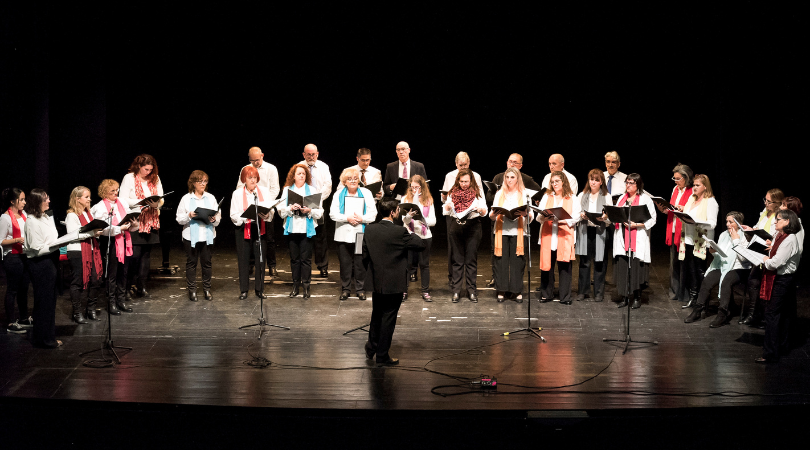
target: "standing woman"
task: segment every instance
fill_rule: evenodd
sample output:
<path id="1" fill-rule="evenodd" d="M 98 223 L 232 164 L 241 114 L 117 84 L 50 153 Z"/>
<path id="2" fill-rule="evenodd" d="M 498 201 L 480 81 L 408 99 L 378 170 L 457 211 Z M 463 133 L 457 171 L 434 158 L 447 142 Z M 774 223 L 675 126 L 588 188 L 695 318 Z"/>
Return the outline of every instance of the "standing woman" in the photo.
<path id="1" fill-rule="evenodd" d="M 650 231 L 656 222 L 656 216 L 654 204 L 648 195 L 644 193 L 642 177 L 638 174 L 634 173 L 627 176 L 625 183 L 627 190 L 617 203 L 617 206 L 647 206 L 651 218 L 643 223 L 632 222 L 615 225 L 613 253 L 615 258 L 614 269 L 614 278 L 620 300 L 618 307 L 626 306 L 629 300 L 629 295 L 633 295 L 632 309 L 640 308 L 640 291 L 649 283 L 649 265 L 651 261 L 650 240 Z M 629 261 L 627 255 L 628 249 L 633 251 L 633 260 Z M 630 279 L 628 292 L 628 264 L 630 268 Z"/>
<path id="2" fill-rule="evenodd" d="M 55 339 L 55 314 L 57 294 L 56 285 L 56 268 L 55 261 L 58 257 L 57 248 L 51 247 L 59 237 L 53 218 L 45 213 L 49 208 L 49 196 L 43 189 L 35 188 L 30 193 L 26 207 L 29 216 L 24 231 L 24 251 L 28 258 L 30 272 L 34 294 L 33 327 L 33 344 L 38 347 L 51 348 L 56 348 L 62 345 L 62 341 Z"/>
<path id="3" fill-rule="evenodd" d="M 670 300 L 679 300 L 685 302 L 690 298 L 686 285 L 686 272 L 683 268 L 683 262 L 678 259 L 683 223 L 669 210 L 658 206 L 659 211 L 667 215 L 666 243 L 670 248 L 670 287 L 669 296 Z M 693 177 L 693 172 L 689 166 L 679 163 L 672 169 L 673 175 L 672 179 L 675 183 L 669 203 L 674 206 L 685 206 L 692 193 Z"/>
<path id="4" fill-rule="evenodd" d="M 761 363 L 776 362 L 780 355 L 788 352 L 788 338 L 792 313 L 796 306 L 791 304 L 796 298 L 794 276 L 801 258 L 801 253 L 796 233 L 801 229 L 798 217 L 792 210 L 779 210 L 774 227 L 778 233 L 775 237 L 768 256 L 763 257 L 763 275 L 759 295 L 765 302 L 765 336 L 763 356 L 755 361 Z"/>
<path id="5" fill-rule="evenodd" d="M 15 188 L 8 188 L 3 191 L 3 204 L 7 209 L 0 217 L 0 237 L 3 250 L 3 263 L 7 283 L 5 301 L 5 311 L 8 322 L 7 333 L 24 334 L 27 328 L 31 328 L 31 320 L 28 309 L 28 292 L 30 281 L 28 265 L 28 260 L 23 250 L 25 224 L 27 219 L 24 209 L 26 204 L 25 194 L 22 190 Z M 15 315 L 14 303 L 16 298 L 19 315 Z"/>
<path id="6" fill-rule="evenodd" d="M 480 217 L 485 216 L 488 210 L 485 200 L 482 196 L 478 185 L 469 169 L 461 169 L 458 173 L 454 184 L 448 193 L 448 197 L 443 209 L 443 214 L 451 217 L 448 233 L 450 240 L 452 259 L 452 274 L 451 287 L 453 291 L 452 302 L 457 303 L 460 298 L 462 279 L 466 279 L 466 286 L 470 301 L 474 302 L 478 301 L 476 289 L 477 265 L 477 255 L 482 233 Z"/>
<path id="7" fill-rule="evenodd" d="M 424 251 L 418 252 L 409 250 L 409 276 L 414 277 L 418 266 L 420 271 L 421 285 L 421 296 L 425 302 L 433 302 L 429 292 L 430 288 L 430 270 L 429 266 L 432 241 L 432 234 L 430 228 L 436 224 L 436 218 L 434 202 L 425 180 L 421 175 L 413 175 L 410 180 L 410 189 L 402 200 L 403 203 L 412 203 L 418 205 L 425 220 L 417 222 L 413 220 L 414 212 L 402 215 L 403 225 L 412 233 L 417 235 L 425 245 Z M 403 294 L 407 299 L 407 292 Z"/>
<path id="8" fill-rule="evenodd" d="M 336 194 L 338 201 L 332 201 L 330 209 L 330 217 L 335 223 L 335 232 L 334 239 L 337 245 L 340 265 L 341 293 L 339 299 L 342 301 L 348 299 L 353 281 L 357 295 L 360 300 L 366 300 L 364 285 L 366 274 L 366 269 L 363 263 L 362 254 L 355 254 L 356 233 L 363 233 L 365 229 L 365 224 L 372 223 L 376 219 L 377 211 L 373 194 L 367 189 L 359 186 L 360 171 L 355 168 L 347 168 L 340 175 L 341 186 Z M 362 199 L 363 207 L 361 213 L 354 212 L 348 216 L 346 212 L 346 206 L 347 198 Z"/>
<path id="9" fill-rule="evenodd" d="M 82 314 L 82 303 L 86 302 L 85 310 L 88 320 L 99 320 L 95 308 L 98 296 L 102 286 L 101 281 L 102 263 L 98 237 L 102 235 L 105 230 L 99 229 L 91 233 L 78 233 L 79 242 L 67 244 L 67 255 L 73 271 L 73 276 L 70 286 L 70 296 L 72 304 L 72 319 L 79 324 L 84 324 L 88 322 Z M 67 233 L 77 232 L 82 226 L 86 225 L 94 220 L 91 210 L 91 194 L 89 189 L 83 186 L 78 186 L 70 193 L 69 207 L 65 221 Z"/>
<path id="10" fill-rule="evenodd" d="M 683 224 L 678 258 L 682 263 L 682 269 L 687 274 L 682 278 L 687 280 L 689 295 L 689 302 L 681 308 L 693 307 L 696 303 L 706 267 L 706 245 L 703 235 L 713 240 L 719 208 L 713 194 L 708 176 L 701 174 L 694 176 L 692 194 L 684 207 L 677 206 L 678 210 L 687 213 L 699 222 L 708 222 L 708 226 L 692 224 Z"/>
<path id="11" fill-rule="evenodd" d="M 318 208 L 311 208 L 295 203 L 288 206 L 287 201 L 290 190 L 304 197 L 318 192 L 311 184 L 310 172 L 305 164 L 294 164 L 289 171 L 277 210 L 284 221 L 284 235 L 288 237 L 290 249 L 290 259 L 293 284 L 293 289 L 289 295 L 296 298 L 303 283 L 303 298 L 310 298 L 311 265 L 313 244 L 311 239 L 316 235 L 317 220 L 323 216 L 322 200 Z"/>
<path id="12" fill-rule="evenodd" d="M 604 291 L 607 268 L 610 252 L 606 252 L 607 224 L 607 216 L 603 210 L 606 205 L 612 205 L 612 198 L 606 186 L 604 173 L 599 169 L 592 169 L 588 175 L 588 183 L 582 193 L 578 196 L 577 201 L 581 210 L 577 227 L 576 254 L 580 256 L 579 263 L 579 274 L 578 293 L 576 300 L 580 301 L 585 299 L 585 294 L 590 291 L 591 281 L 590 270 L 592 260 L 593 262 L 593 297 L 595 302 L 601 302 L 604 298 Z M 601 213 L 602 217 L 595 222 L 589 220 L 584 212 Z"/>
<path id="13" fill-rule="evenodd" d="M 126 259 L 133 255 L 133 247 L 130 232 L 135 232 L 138 227 L 137 221 L 120 224 L 121 220 L 133 211 L 126 207 L 119 198 L 119 185 L 117 181 L 110 179 L 104 179 L 98 187 L 98 195 L 103 199 L 91 208 L 92 217 L 106 221 L 113 227 L 105 229 L 100 238 L 102 261 L 105 266 L 106 280 L 106 291 L 108 302 L 108 312 L 113 315 L 120 315 L 121 311 L 132 312 L 131 308 L 125 304 L 127 285 L 127 270 Z M 112 220 L 110 221 L 110 212 L 112 212 Z"/>
<path id="14" fill-rule="evenodd" d="M 760 327 L 763 314 L 763 304 L 759 296 L 762 274 L 761 264 L 752 267 L 747 284 L 748 300 L 747 305 L 748 309 L 747 313 L 740 323 L 755 327 Z M 784 193 L 779 189 L 775 189 L 768 190 L 763 200 L 765 206 L 759 217 L 757 222 L 753 229 L 761 229 L 767 232 L 773 236 L 777 231 L 775 225 L 777 213 L 785 197 Z M 744 230 L 748 231 L 753 228 L 743 225 Z"/>
<path id="15" fill-rule="evenodd" d="M 525 249 L 528 244 L 527 238 L 523 237 L 527 221 L 527 215 L 523 214 L 514 220 L 508 218 L 503 215 L 490 212 L 489 216 L 494 222 L 494 274 L 497 302 L 503 302 L 506 296 L 515 298 L 517 302 L 522 303 L 522 294 L 525 263 Z M 526 205 L 526 196 L 521 173 L 516 167 L 510 167 L 504 173 L 503 186 L 494 196 L 493 205 L 509 210 Z M 528 219 L 530 223 L 534 216 L 533 212 L 529 212 Z"/>
<path id="16" fill-rule="evenodd" d="M 187 183 L 189 191 L 181 200 L 178 206 L 176 217 L 177 222 L 183 226 L 182 237 L 183 245 L 187 255 L 186 270 L 186 279 L 189 299 L 197 302 L 196 270 L 198 258 L 201 262 L 202 280 L 205 300 L 212 300 L 211 287 L 212 267 L 211 256 L 211 250 L 216 234 L 215 227 L 219 225 L 221 216 L 215 197 L 207 191 L 209 178 L 205 171 L 195 170 L 191 174 Z M 200 207 L 218 211 L 204 222 L 194 219 L 197 215 L 195 211 Z"/>
<path id="17" fill-rule="evenodd" d="M 554 265 L 559 264 L 559 298 L 561 304 L 571 305 L 572 262 L 575 258 L 575 233 L 574 226 L 580 216 L 580 203 L 575 200 L 567 177 L 562 171 L 555 171 L 551 173 L 548 187 L 540 202 L 540 208 L 547 209 L 561 206 L 573 218 L 559 222 L 556 216 L 548 217 L 540 216 L 540 254 L 541 286 L 537 289 L 541 294 L 540 302 L 547 302 L 552 300 L 554 296 Z"/>
<path id="18" fill-rule="evenodd" d="M 127 263 L 129 267 L 128 273 L 134 279 L 139 297 L 151 297 L 145 288 L 150 266 L 150 254 L 153 245 L 160 243 L 159 230 L 160 226 L 159 215 L 159 209 L 163 202 L 162 199 L 155 202 L 148 202 L 146 207 L 142 208 L 138 221 L 139 223 L 138 232 L 131 234 L 133 246 L 133 255 Z M 148 197 L 156 195 L 162 196 L 164 192 L 158 173 L 158 167 L 154 158 L 146 153 L 136 157 L 133 161 L 121 184 L 120 191 L 120 197 L 130 209 L 135 209 L 137 203 Z"/>
<path id="19" fill-rule="evenodd" d="M 257 297 L 266 298 L 263 292 L 264 285 L 265 267 L 267 259 L 267 240 L 260 237 L 267 232 L 266 227 L 267 223 L 272 221 L 272 210 L 265 215 L 259 214 L 259 224 L 256 220 L 241 218 L 242 214 L 252 204 L 257 203 L 261 206 L 269 206 L 273 200 L 267 188 L 258 185 L 260 178 L 258 170 L 251 165 L 243 167 L 239 178 L 245 185 L 233 191 L 230 209 L 230 217 L 236 228 L 235 235 L 239 274 L 240 294 L 239 299 L 243 300 L 247 298 L 249 286 L 249 268 L 251 252 L 253 253 L 255 262 L 255 275 L 254 290 Z"/>

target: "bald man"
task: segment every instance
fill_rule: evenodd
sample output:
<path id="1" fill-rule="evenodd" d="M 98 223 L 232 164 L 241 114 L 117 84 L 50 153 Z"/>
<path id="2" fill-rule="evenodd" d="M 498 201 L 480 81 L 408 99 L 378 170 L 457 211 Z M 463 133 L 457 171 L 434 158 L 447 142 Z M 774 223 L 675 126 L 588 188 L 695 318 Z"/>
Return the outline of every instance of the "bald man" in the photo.
<path id="1" fill-rule="evenodd" d="M 396 146 L 397 161 L 387 164 L 383 183 L 386 195 L 390 195 L 396 184 L 400 178 L 410 179 L 410 177 L 417 174 L 428 180 L 424 165 L 421 163 L 411 160 L 409 155 L 411 150 L 407 142 L 400 141 Z M 401 195 L 396 198 L 400 199 Z"/>
<path id="2" fill-rule="evenodd" d="M 262 151 L 259 147 L 251 147 L 248 154 L 249 158 L 249 164 L 258 170 L 259 174 L 259 180 L 258 185 L 266 188 L 270 194 L 270 200 L 276 199 L 280 191 L 277 167 L 263 160 L 264 155 Z M 267 243 L 268 251 L 266 257 L 268 267 L 272 276 L 278 276 L 278 272 L 276 268 L 276 260 L 274 240 L 274 227 L 271 223 L 270 229 L 262 237 Z M 238 177 L 236 188 L 237 190 L 243 187 L 244 183 Z M 275 210 L 270 212 L 270 218 L 272 219 Z"/>
<path id="3" fill-rule="evenodd" d="M 543 189 L 551 189 L 549 184 L 550 180 L 551 172 L 557 171 L 561 171 L 565 174 L 569 181 L 569 184 L 574 194 L 578 194 L 578 184 L 576 178 L 570 173 L 564 169 L 565 163 L 563 155 L 559 154 L 554 154 L 549 157 L 549 165 L 550 173 L 545 176 L 541 184 Z"/>
<path id="4" fill-rule="evenodd" d="M 321 194 L 323 208 L 328 211 L 329 205 L 326 200 L 330 195 L 332 191 L 332 180 L 328 165 L 319 159 L 319 152 L 317 146 L 310 143 L 305 146 L 303 153 L 304 160 L 299 163 L 308 166 L 310 170 L 312 186 Z M 313 258 L 320 272 L 319 278 L 328 278 L 328 246 L 326 238 L 327 234 L 325 219 L 323 216 L 318 222 L 319 227 L 316 227 L 316 234 L 313 240 Z"/>

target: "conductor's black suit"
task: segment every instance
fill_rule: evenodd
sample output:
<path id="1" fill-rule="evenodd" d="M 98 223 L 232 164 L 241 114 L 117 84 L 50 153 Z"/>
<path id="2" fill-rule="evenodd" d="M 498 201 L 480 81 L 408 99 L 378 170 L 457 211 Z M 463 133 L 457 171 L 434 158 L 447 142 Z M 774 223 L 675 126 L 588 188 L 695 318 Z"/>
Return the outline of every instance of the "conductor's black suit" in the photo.
<path id="1" fill-rule="evenodd" d="M 424 241 L 414 234 L 410 234 L 403 226 L 397 225 L 386 218 L 379 222 L 367 225 L 365 231 L 363 246 L 363 254 L 373 278 L 374 292 L 372 299 L 373 308 L 369 331 L 369 339 L 365 347 L 366 355 L 370 358 L 376 355 L 377 362 L 385 362 L 391 359 L 388 353 L 392 340 L 398 311 L 408 284 L 408 251 L 422 251 L 425 247 Z"/>

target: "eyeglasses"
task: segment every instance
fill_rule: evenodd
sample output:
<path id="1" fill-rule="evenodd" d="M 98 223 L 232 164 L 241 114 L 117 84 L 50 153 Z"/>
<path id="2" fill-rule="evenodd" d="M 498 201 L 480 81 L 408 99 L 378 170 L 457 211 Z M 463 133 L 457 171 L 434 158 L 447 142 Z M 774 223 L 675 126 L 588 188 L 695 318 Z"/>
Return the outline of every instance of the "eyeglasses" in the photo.
<path id="1" fill-rule="evenodd" d="M 785 218 L 778 217 L 776 220 L 778 221 L 782 220 L 790 222 L 789 221 L 789 219 Z"/>
<path id="2" fill-rule="evenodd" d="M 409 148 L 397 148 L 396 151 L 399 152 L 403 152 L 407 150 L 409 150 Z"/>
<path id="3" fill-rule="evenodd" d="M 562 182 L 562 180 L 551 180 L 550 182 L 552 185 L 561 184 Z"/>
<path id="4" fill-rule="evenodd" d="M 636 182 L 634 181 L 625 181 L 625 184 L 628 185 L 636 185 Z"/>
<path id="5" fill-rule="evenodd" d="M 683 180 L 685 178 L 678 178 L 672 177 L 671 179 L 676 182 L 679 182 Z"/>
<path id="6" fill-rule="evenodd" d="M 359 180 L 359 178 L 357 177 L 353 177 L 351 178 L 347 178 L 346 181 L 349 182 L 358 182 Z"/>
<path id="7" fill-rule="evenodd" d="M 208 180 L 197 180 L 199 181 L 195 181 L 195 183 L 200 184 L 208 184 Z"/>
<path id="8" fill-rule="evenodd" d="M 608 165 L 614 165 L 618 163 L 618 162 L 619 161 L 605 160 L 605 164 Z"/>
<path id="9" fill-rule="evenodd" d="M 763 198 L 763 201 L 765 205 L 775 204 L 778 202 L 770 201 L 766 198 Z"/>

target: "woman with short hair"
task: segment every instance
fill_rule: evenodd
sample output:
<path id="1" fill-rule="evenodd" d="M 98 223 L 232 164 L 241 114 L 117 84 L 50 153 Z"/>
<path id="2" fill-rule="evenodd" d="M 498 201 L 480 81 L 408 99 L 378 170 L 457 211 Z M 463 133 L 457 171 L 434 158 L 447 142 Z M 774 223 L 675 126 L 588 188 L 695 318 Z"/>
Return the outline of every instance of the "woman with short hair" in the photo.
<path id="1" fill-rule="evenodd" d="M 267 241 L 260 236 L 273 231 L 266 229 L 267 223 L 272 221 L 272 210 L 266 214 L 258 214 L 258 219 L 248 219 L 241 217 L 250 205 L 269 206 L 273 200 L 268 189 L 258 185 L 260 175 L 257 169 L 251 165 L 243 167 L 239 179 L 245 184 L 233 191 L 229 216 L 236 227 L 235 234 L 239 279 L 240 294 L 239 299 L 243 300 L 247 298 L 249 286 L 249 268 L 251 252 L 254 256 L 255 266 L 254 292 L 258 298 L 267 298 L 263 292 L 264 288 L 265 265 L 267 258 Z"/>
<path id="2" fill-rule="evenodd" d="M 689 293 L 686 280 L 688 275 L 683 262 L 679 259 L 679 255 L 683 223 L 679 218 L 675 217 L 672 211 L 656 204 L 660 212 L 665 213 L 667 218 L 666 243 L 670 248 L 670 281 L 669 300 L 689 301 Z M 673 207 L 685 206 L 692 194 L 693 178 L 693 170 L 687 165 L 679 163 L 672 170 L 673 175 L 672 179 L 675 183 L 669 203 Z"/>
<path id="3" fill-rule="evenodd" d="M 216 235 L 215 227 L 219 225 L 221 218 L 221 212 L 214 196 L 207 192 L 209 180 L 208 174 L 201 170 L 193 170 L 187 182 L 189 192 L 180 199 L 176 215 L 177 222 L 183 226 L 182 239 L 187 258 L 186 265 L 186 278 L 189 301 L 197 301 L 196 267 L 199 259 L 201 266 L 203 291 L 205 299 L 211 301 L 213 297 L 211 292 L 212 266 L 212 249 Z M 197 219 L 197 208 L 216 210 L 215 214 L 209 216 L 204 220 Z"/>

